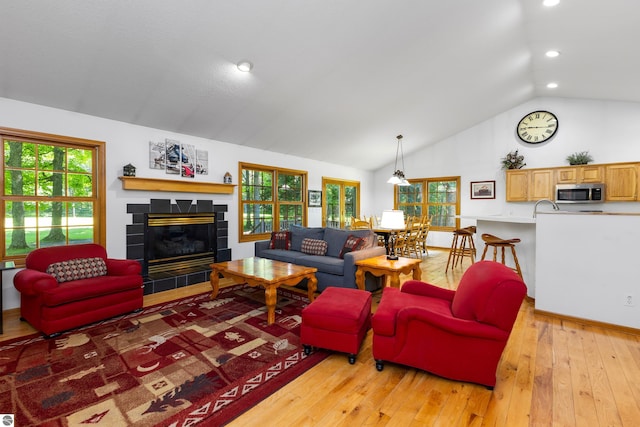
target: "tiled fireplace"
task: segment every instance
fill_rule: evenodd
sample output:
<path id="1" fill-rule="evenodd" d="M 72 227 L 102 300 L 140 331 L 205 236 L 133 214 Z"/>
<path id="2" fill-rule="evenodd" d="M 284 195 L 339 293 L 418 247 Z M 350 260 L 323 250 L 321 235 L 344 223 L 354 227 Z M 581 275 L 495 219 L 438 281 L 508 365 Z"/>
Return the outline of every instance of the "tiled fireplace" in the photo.
<path id="1" fill-rule="evenodd" d="M 127 213 L 132 214 L 132 224 L 127 226 L 127 258 L 139 261 L 143 267 L 144 285 L 144 295 L 191 285 L 209 280 L 210 263 L 231 260 L 231 250 L 228 246 L 228 223 L 225 219 L 228 205 L 215 205 L 209 200 L 175 200 L 175 204 L 171 199 L 151 199 L 149 204 L 127 204 Z"/>

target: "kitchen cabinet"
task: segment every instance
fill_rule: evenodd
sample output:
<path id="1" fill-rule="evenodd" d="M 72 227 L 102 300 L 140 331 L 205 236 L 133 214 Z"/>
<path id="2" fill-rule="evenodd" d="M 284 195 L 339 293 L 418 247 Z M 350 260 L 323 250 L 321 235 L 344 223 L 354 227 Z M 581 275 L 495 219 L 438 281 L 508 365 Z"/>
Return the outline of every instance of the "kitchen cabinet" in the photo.
<path id="1" fill-rule="evenodd" d="M 517 202 L 528 201 L 529 173 L 527 170 L 516 169 L 512 170 L 506 170 L 506 201 Z"/>
<path id="2" fill-rule="evenodd" d="M 594 183 L 599 183 L 604 182 L 604 166 L 600 165 L 586 165 L 582 166 L 579 166 L 556 168 L 556 183 L 559 184 Z"/>
<path id="3" fill-rule="evenodd" d="M 630 163 L 628 164 L 611 164 L 605 166 L 605 184 L 606 182 L 605 197 L 605 201 L 633 201 L 637 200 L 638 174 L 639 163 Z"/>
<path id="4" fill-rule="evenodd" d="M 553 200 L 555 187 L 554 178 L 554 171 L 551 169 L 535 169 L 530 171 L 529 183 L 528 200 L 531 201 L 536 201 L 542 199 L 548 199 Z"/>
<path id="5" fill-rule="evenodd" d="M 554 187 L 554 174 L 552 169 L 533 169 L 525 170 L 520 169 L 516 170 L 506 170 L 506 201 L 513 202 L 535 201 L 546 198 L 553 199 Z"/>
<path id="6" fill-rule="evenodd" d="M 632 201 L 639 201 L 638 188 L 640 184 L 640 162 L 631 162 L 629 163 L 620 163 L 568 166 L 549 168 L 506 170 L 506 189 L 505 193 L 507 202 L 519 202 L 536 201 L 545 198 L 555 200 L 555 184 L 605 183 L 605 202 Z"/>

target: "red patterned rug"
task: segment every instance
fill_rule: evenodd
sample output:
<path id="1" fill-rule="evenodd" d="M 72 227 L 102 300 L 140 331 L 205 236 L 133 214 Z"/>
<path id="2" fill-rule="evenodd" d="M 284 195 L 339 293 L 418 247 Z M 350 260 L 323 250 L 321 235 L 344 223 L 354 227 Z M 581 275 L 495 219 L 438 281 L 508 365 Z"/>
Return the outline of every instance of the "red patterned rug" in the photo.
<path id="1" fill-rule="evenodd" d="M 280 289 L 275 324 L 267 325 L 263 290 L 242 285 L 221 289 L 217 298 L 211 302 L 207 293 L 146 308 L 140 313 L 123 316 L 71 331 L 48 341 L 37 335 L 0 343 L 0 413 L 15 414 L 15 426 L 70 426 L 90 424 L 100 426 L 164 426 L 223 425 L 327 357 L 328 353 L 319 350 L 306 357 L 299 341 L 302 308 L 308 304 L 306 296 Z"/>

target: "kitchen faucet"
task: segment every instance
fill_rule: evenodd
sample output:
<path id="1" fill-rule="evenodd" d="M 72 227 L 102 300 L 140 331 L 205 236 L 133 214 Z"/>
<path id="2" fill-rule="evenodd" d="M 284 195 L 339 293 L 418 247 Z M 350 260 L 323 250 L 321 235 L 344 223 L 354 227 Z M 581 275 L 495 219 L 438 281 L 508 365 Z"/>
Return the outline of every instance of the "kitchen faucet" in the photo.
<path id="1" fill-rule="evenodd" d="M 533 213 L 533 217 L 536 218 L 536 214 L 538 205 L 542 202 L 547 202 L 553 205 L 553 210 L 558 211 L 559 209 L 558 204 L 548 199 L 539 199 L 535 204 Z"/>

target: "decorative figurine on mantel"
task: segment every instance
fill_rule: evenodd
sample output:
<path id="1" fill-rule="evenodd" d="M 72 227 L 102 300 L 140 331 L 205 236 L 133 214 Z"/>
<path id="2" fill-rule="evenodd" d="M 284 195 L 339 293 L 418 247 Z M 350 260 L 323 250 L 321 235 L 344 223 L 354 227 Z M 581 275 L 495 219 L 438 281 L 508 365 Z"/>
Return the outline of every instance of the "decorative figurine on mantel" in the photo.
<path id="1" fill-rule="evenodd" d="M 223 179 L 223 183 L 226 184 L 232 184 L 232 177 L 230 173 L 228 172 L 226 172 Z"/>
<path id="2" fill-rule="evenodd" d="M 123 176 L 131 177 L 135 177 L 136 175 L 136 169 L 133 165 L 129 163 L 123 167 Z"/>

